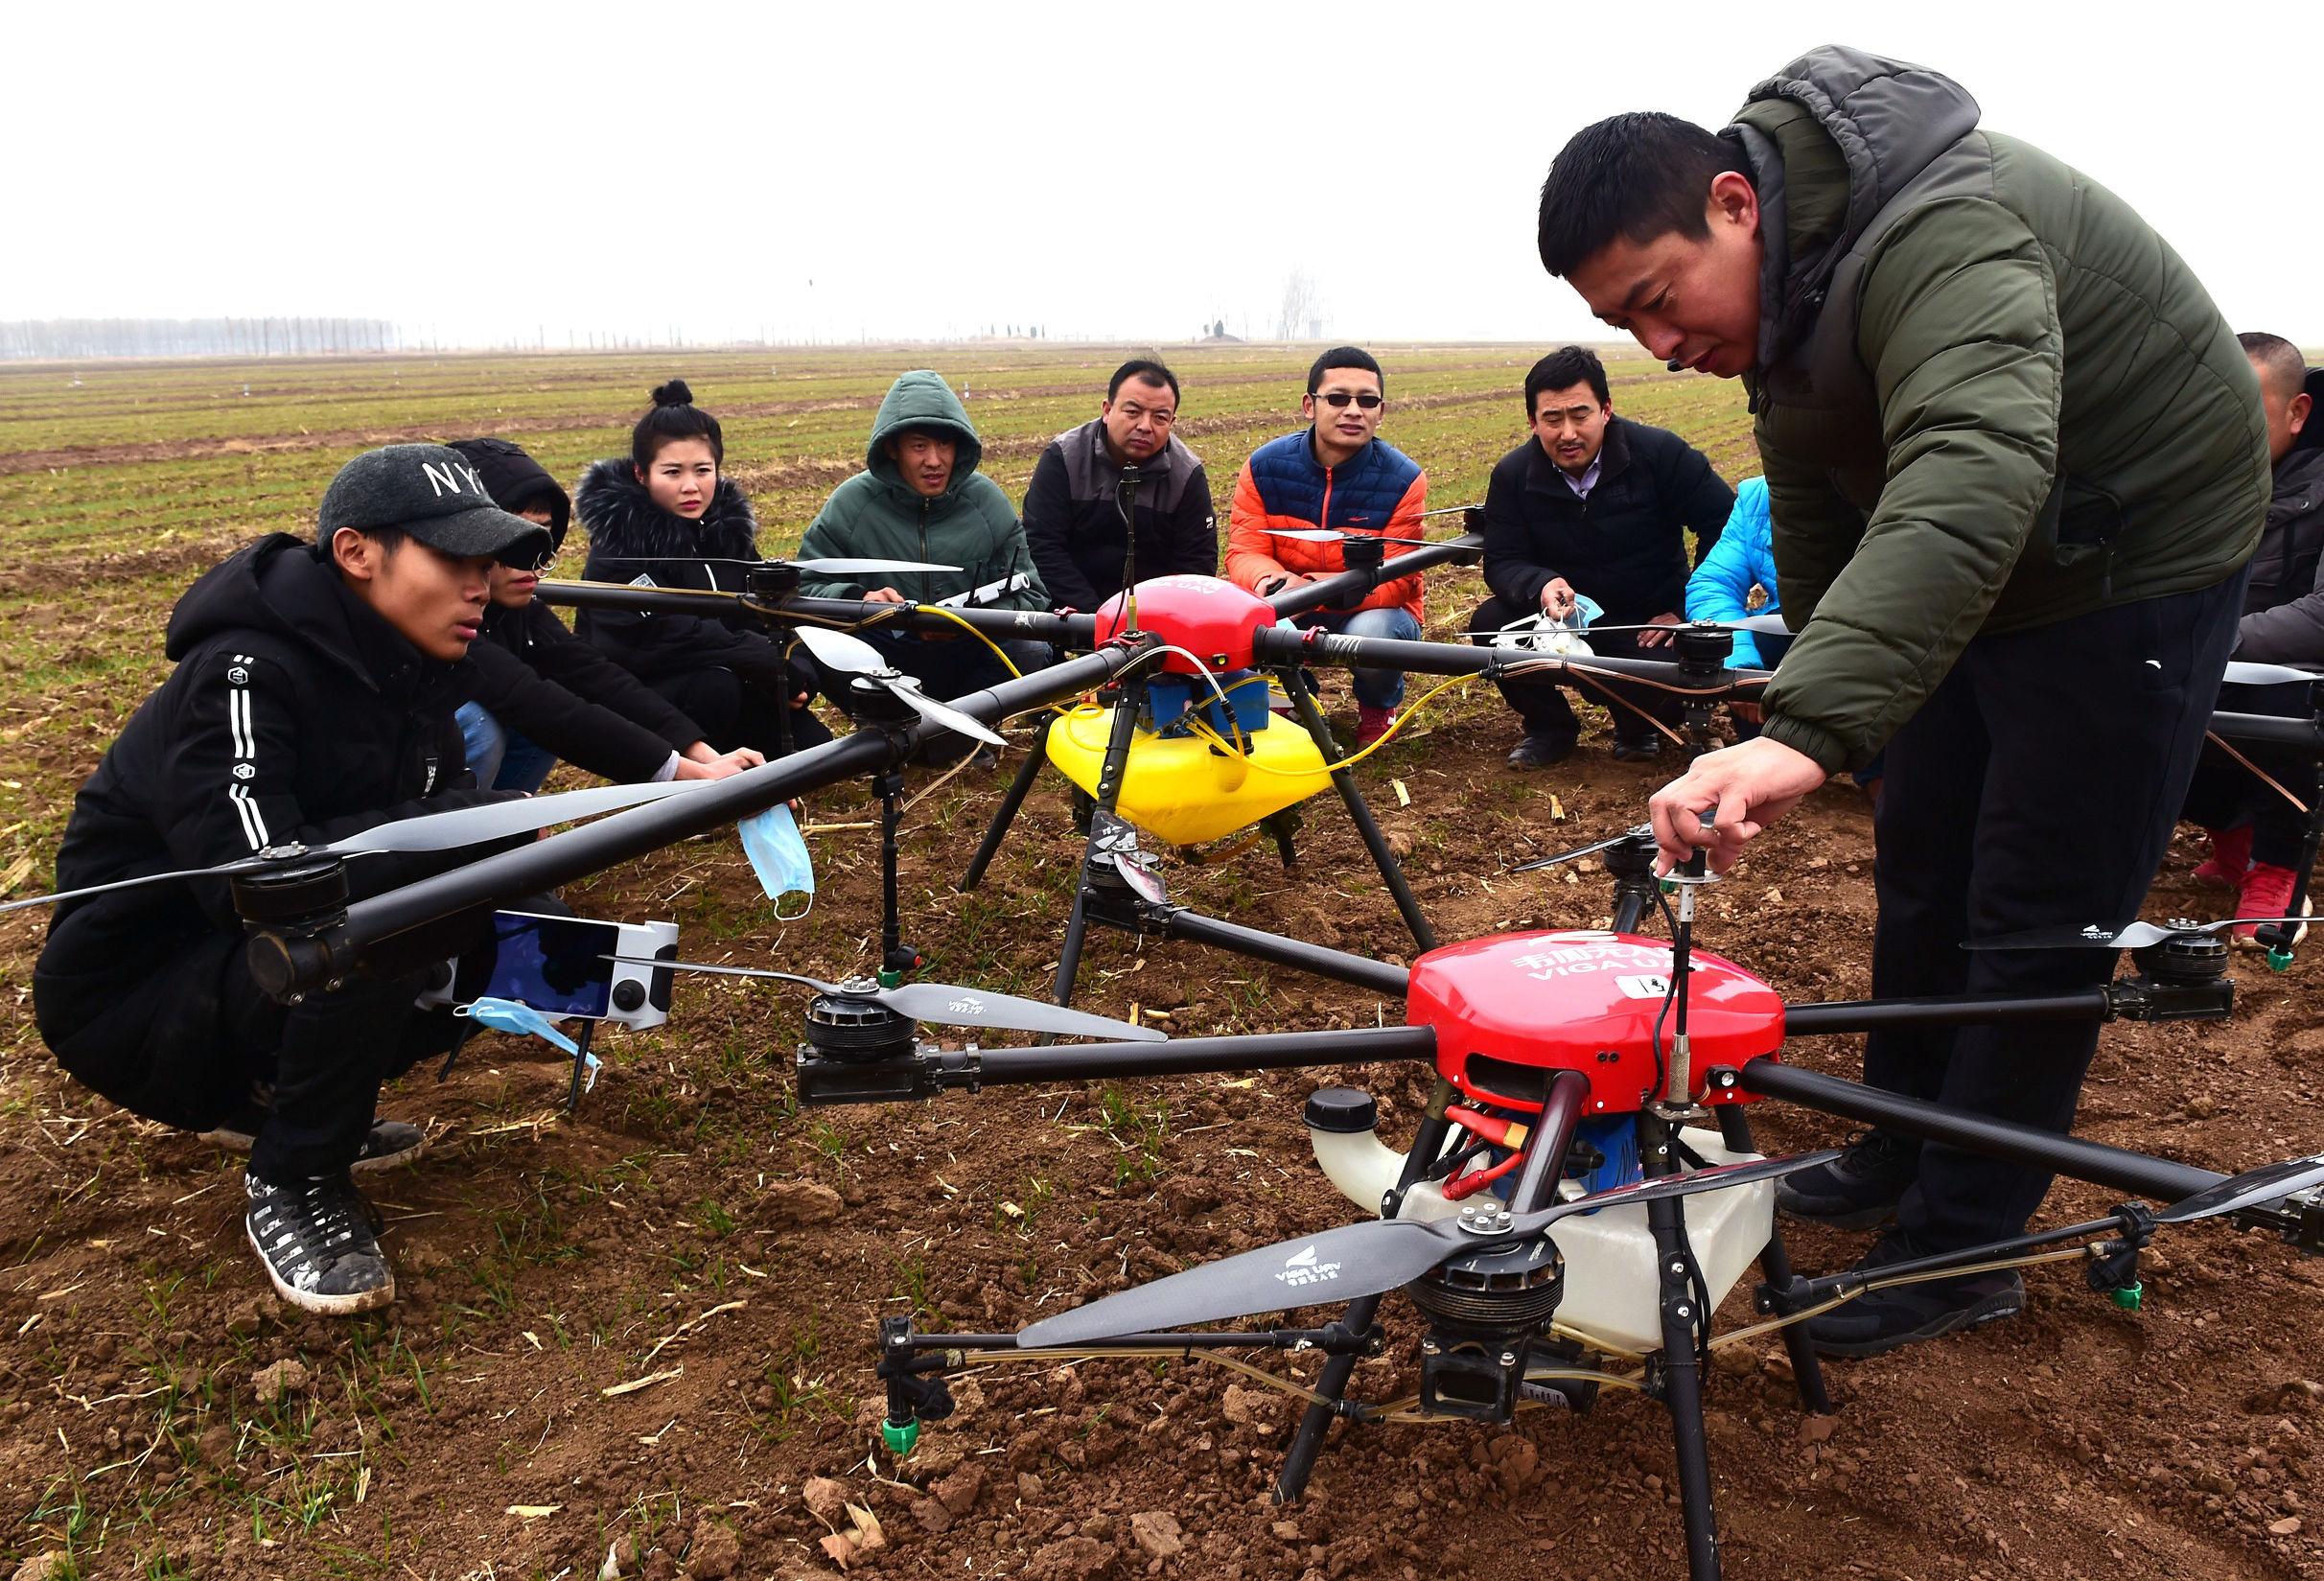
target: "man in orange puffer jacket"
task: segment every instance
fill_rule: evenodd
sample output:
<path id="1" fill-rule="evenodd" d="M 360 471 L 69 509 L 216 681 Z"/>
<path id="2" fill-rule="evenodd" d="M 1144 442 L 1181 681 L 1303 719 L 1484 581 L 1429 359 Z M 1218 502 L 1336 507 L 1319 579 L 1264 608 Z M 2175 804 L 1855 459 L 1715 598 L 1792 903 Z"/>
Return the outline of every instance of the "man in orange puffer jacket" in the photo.
<path id="1" fill-rule="evenodd" d="M 1340 545 L 1273 536 L 1268 529 L 1317 528 L 1417 540 L 1426 499 L 1426 473 L 1409 457 L 1374 436 L 1384 408 L 1384 381 L 1377 360 L 1358 347 L 1339 347 L 1322 354 L 1311 368 L 1301 412 L 1311 427 L 1269 442 L 1252 454 L 1241 471 L 1233 496 L 1225 570 L 1228 579 L 1263 596 L 1345 570 Z M 1349 636 L 1416 640 L 1423 634 L 1423 574 L 1417 573 L 1382 582 L 1353 611 L 1328 611 L 1300 618 Z M 1351 676 L 1359 706 L 1358 745 L 1375 742 L 1393 725 L 1405 685 L 1401 670 L 1358 668 Z M 1385 553 L 1391 559 L 1409 549 L 1391 543 Z"/>

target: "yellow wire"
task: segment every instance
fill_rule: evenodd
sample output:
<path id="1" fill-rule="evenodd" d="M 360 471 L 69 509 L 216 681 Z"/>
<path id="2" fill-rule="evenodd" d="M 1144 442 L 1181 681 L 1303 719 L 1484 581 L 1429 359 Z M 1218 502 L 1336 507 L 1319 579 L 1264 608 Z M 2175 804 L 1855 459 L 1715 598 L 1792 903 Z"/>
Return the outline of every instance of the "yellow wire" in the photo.
<path id="1" fill-rule="evenodd" d="M 1250 767 L 1284 778 L 1307 779 L 1318 772 L 1331 773 L 1360 762 L 1383 746 L 1438 695 L 1451 687 L 1480 679 L 1478 674 L 1465 674 L 1452 677 L 1432 687 L 1401 712 L 1381 737 L 1343 759 L 1323 765 L 1321 769 L 1285 770 L 1260 761 L 1246 754 L 1240 755 Z M 1197 716 L 1189 726 L 1192 732 L 1205 738 L 1218 748 L 1233 755 L 1234 749 Z"/>

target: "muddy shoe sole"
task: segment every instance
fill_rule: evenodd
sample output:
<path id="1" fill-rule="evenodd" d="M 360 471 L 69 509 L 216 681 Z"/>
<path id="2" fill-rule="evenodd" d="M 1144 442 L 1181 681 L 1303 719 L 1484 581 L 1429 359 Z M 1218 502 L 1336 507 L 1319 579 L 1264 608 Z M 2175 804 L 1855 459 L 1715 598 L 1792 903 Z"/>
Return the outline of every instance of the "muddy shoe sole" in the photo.
<path id="1" fill-rule="evenodd" d="M 396 1292 L 391 1270 L 383 1286 L 341 1295 L 299 1289 L 280 1276 L 245 1215 L 245 1238 L 276 1294 L 283 1300 L 306 1312 L 332 1316 L 351 1315 L 383 1308 L 393 1303 Z"/>
<path id="2" fill-rule="evenodd" d="M 418 1159 L 428 1151 L 431 1141 L 421 1128 L 399 1122 L 385 1121 L 374 1125 L 358 1158 L 348 1166 L 351 1173 L 361 1174 L 377 1172 Z M 198 1133 L 201 1140 L 225 1151 L 247 1155 L 255 1144 L 254 1132 L 228 1125 Z"/>

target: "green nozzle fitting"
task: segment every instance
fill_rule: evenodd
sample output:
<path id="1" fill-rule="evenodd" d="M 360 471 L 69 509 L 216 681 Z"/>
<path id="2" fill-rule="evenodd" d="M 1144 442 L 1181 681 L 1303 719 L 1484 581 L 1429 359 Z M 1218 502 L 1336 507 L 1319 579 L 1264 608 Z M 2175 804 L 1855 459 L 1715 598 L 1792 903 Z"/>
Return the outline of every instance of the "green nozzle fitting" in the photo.
<path id="1" fill-rule="evenodd" d="M 2269 949 L 2266 956 L 2267 965 L 2273 971 L 2282 972 L 2288 969 L 2292 963 L 2293 957 L 2289 949 Z"/>
<path id="2" fill-rule="evenodd" d="M 902 974 L 895 969 L 883 967 L 876 973 L 876 979 L 882 989 L 894 989 L 901 986 Z"/>
<path id="3" fill-rule="evenodd" d="M 880 1430 L 882 1440 L 891 1453 L 899 1459 L 909 1455 L 917 1444 L 920 1433 L 920 1423 L 915 1419 L 899 1425 L 883 1420 Z"/>
<path id="4" fill-rule="evenodd" d="M 2143 1306 L 2143 1283 L 2134 1283 L 2111 1291 L 2112 1302 L 2120 1309 L 2130 1312 L 2141 1311 Z"/>
<path id="5" fill-rule="evenodd" d="M 1672 878 L 1664 877 L 1658 881 L 1661 892 L 1665 895 L 1675 894 L 1680 886 Z"/>

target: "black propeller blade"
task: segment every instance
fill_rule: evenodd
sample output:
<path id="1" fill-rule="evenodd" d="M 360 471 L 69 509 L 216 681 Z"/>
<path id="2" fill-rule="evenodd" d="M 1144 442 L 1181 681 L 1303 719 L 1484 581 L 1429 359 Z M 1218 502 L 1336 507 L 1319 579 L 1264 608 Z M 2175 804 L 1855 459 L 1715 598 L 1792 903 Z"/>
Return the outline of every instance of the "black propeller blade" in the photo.
<path id="1" fill-rule="evenodd" d="M 1104 1038 L 1118 1041 L 1166 1041 L 1163 1031 L 1019 996 L 920 981 L 890 989 L 863 978 L 839 986 L 804 975 L 767 969 L 612 955 L 605 959 L 653 967 L 795 983 L 827 995 L 874 1002 L 911 1019 L 961 1027 L 982 1027 Z"/>
<path id="2" fill-rule="evenodd" d="M 1200 1266 L 1034 1324 L 1016 1337 L 1020 1348 L 1057 1348 L 1134 1333 L 1148 1333 L 1313 1304 L 1336 1303 L 1400 1289 L 1452 1258 L 1525 1241 L 1569 1216 L 1615 1205 L 1690 1195 L 1774 1178 L 1837 1159 L 1838 1149 L 1745 1162 L 1641 1181 L 1524 1215 L 1509 1216 L 1480 1211 L 1453 1221 L 1382 1220 L 1357 1223 Z"/>
<path id="3" fill-rule="evenodd" d="M 2238 925 L 2306 920 L 2271 916 L 2229 918 L 2201 922 L 2178 919 L 2166 926 L 2136 920 L 2117 930 L 2095 923 L 2080 929 L 2039 929 L 1964 942 L 1963 948 L 1971 950 L 2100 948 L 2114 950 L 2135 950 L 2174 938 L 2214 935 Z"/>
<path id="4" fill-rule="evenodd" d="M 2184 1223 L 2273 1204 L 2285 1197 L 2324 1184 L 2324 1153 L 2262 1166 L 2235 1176 L 2156 1212 L 2156 1223 Z"/>
<path id="5" fill-rule="evenodd" d="M 0 904 L 0 913 L 135 887 L 204 877 L 228 877 L 314 859 L 383 852 L 407 853 L 447 851 L 501 839 L 699 789 L 709 781 L 690 780 L 639 785 L 605 786 L 444 811 L 383 824 L 325 846 L 274 846 L 252 855 L 208 868 L 154 873 Z"/>
<path id="6" fill-rule="evenodd" d="M 1582 858 L 1635 840 L 1653 840 L 1653 830 L 1651 825 L 1638 825 L 1618 835 L 1585 846 L 1523 863 L 1508 870 L 1513 872 L 1528 872 Z"/>

